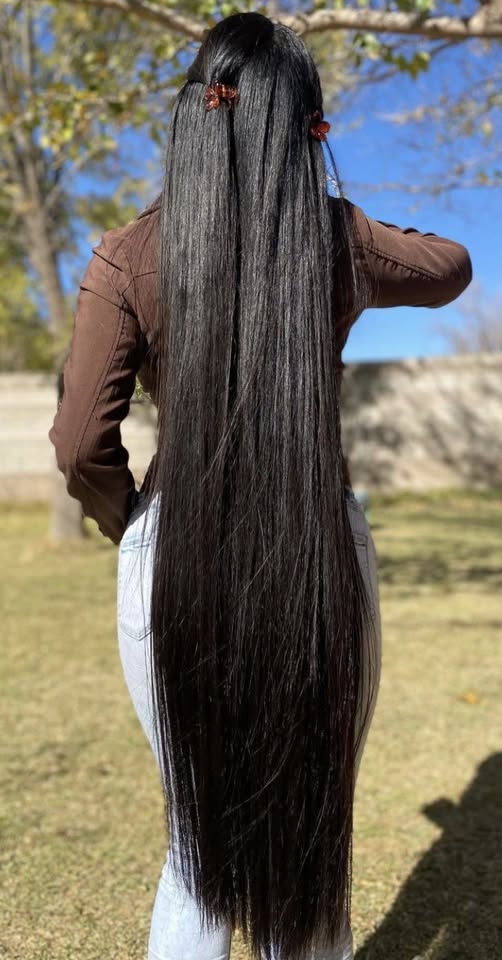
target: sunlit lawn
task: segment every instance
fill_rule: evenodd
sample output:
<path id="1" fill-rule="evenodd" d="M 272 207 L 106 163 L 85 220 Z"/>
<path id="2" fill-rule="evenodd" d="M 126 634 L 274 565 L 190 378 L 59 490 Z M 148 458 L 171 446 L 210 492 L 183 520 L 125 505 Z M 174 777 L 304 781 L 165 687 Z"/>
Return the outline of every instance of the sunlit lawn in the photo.
<path id="1" fill-rule="evenodd" d="M 379 703 L 360 772 L 356 810 L 353 915 L 358 960 L 500 960 L 502 953 L 502 491 L 373 499 L 371 517 L 380 562 L 384 660 Z M 151 909 L 165 848 L 161 793 L 154 761 L 129 702 L 116 649 L 114 616 L 116 549 L 96 532 L 80 545 L 55 546 L 46 541 L 47 508 L 1 508 L 2 629 L 1 770 L 0 956 L 22 960 L 143 960 Z M 233 957 L 246 953 L 238 936 L 234 937 Z"/>

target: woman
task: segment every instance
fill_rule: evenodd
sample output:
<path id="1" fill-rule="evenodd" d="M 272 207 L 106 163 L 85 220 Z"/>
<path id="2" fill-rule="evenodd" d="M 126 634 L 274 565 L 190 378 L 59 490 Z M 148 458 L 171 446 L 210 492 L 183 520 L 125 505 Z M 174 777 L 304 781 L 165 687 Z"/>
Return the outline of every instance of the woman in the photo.
<path id="1" fill-rule="evenodd" d="M 328 196 L 323 144 L 328 131 L 317 70 L 303 42 L 288 28 L 256 13 L 229 16 L 208 32 L 173 106 L 162 195 L 132 223 L 104 234 L 82 280 L 70 357 L 64 371 L 64 396 L 50 433 L 69 491 L 119 548 L 118 602 L 119 643 L 126 682 L 161 771 L 171 843 L 154 906 L 149 949 L 151 960 L 214 960 L 228 955 L 232 931 L 239 927 L 255 956 L 292 960 L 309 955 L 351 958 L 350 905 L 352 814 L 356 773 L 375 704 L 380 668 L 380 624 L 375 549 L 367 521 L 354 496 L 340 441 L 341 352 L 352 324 L 365 306 L 442 305 L 459 295 L 472 278 L 468 252 L 455 242 L 371 220 L 348 201 Z M 158 448 L 138 497 L 119 433 L 138 376 L 159 410 Z"/>

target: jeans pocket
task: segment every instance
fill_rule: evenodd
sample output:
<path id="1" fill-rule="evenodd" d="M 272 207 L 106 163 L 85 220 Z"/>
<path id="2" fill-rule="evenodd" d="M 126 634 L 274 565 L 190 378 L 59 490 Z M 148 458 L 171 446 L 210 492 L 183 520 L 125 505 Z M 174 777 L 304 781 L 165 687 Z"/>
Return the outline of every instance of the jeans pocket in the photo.
<path id="1" fill-rule="evenodd" d="M 117 586 L 117 621 L 118 631 L 128 637 L 142 642 L 149 636 L 151 619 L 150 612 L 152 573 L 152 550 L 150 545 L 132 544 L 123 540 L 119 546 Z"/>
<path id="2" fill-rule="evenodd" d="M 371 600 L 371 610 L 373 616 L 374 614 L 374 603 L 372 597 L 368 547 L 368 537 L 360 533 L 353 533 L 353 539 L 359 564 L 367 592 Z"/>
<path id="3" fill-rule="evenodd" d="M 373 581 L 372 565 L 370 561 L 370 545 L 371 531 L 362 506 L 354 501 L 347 500 L 348 514 L 356 552 L 368 599 L 369 609 L 373 622 L 377 620 L 377 586 Z"/>

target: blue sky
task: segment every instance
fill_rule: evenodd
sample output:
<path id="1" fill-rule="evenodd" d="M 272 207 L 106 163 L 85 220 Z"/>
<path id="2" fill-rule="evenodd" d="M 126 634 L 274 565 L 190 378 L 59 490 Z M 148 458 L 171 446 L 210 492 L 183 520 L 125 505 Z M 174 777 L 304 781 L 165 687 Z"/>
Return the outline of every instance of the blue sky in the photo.
<path id="1" fill-rule="evenodd" d="M 477 78 L 491 66 L 485 52 L 481 58 L 479 49 L 466 46 L 442 56 L 416 82 L 402 75 L 384 84 L 368 87 L 336 115 L 325 113 L 332 125 L 329 137 L 346 195 L 371 217 L 447 236 L 464 244 L 471 254 L 475 281 L 488 296 L 502 291 L 498 226 L 502 219 L 502 192 L 493 188 L 462 188 L 434 197 L 425 189 L 418 195 L 378 188 L 383 183 L 415 181 L 435 171 L 439 180 L 452 158 L 432 150 L 434 131 L 430 125 L 415 129 L 414 138 L 424 144 L 417 147 L 410 143 L 410 130 L 395 127 L 382 119 L 380 115 L 409 108 L 418 103 L 432 102 L 447 84 L 457 93 L 465 79 L 465 70 L 459 70 L 459 63 L 467 64 L 467 70 Z M 423 308 L 396 308 L 365 311 L 352 328 L 344 353 L 345 362 L 420 357 L 444 354 L 450 347 L 435 329 L 436 324 L 458 325 L 465 321 L 457 308 L 469 294 L 467 290 L 456 302 L 438 310 Z M 132 164 L 151 163 L 151 155 L 146 157 L 140 133 L 124 137 Z M 462 159 L 462 152 L 474 145 L 459 143 L 450 147 L 455 160 Z M 82 263 L 88 259 L 89 237 L 81 237 Z M 107 186 L 92 183 L 92 188 L 100 192 Z M 79 177 L 81 190 L 87 178 Z"/>
<path id="2" fill-rule="evenodd" d="M 415 82 L 402 75 L 391 83 L 370 89 L 342 116 L 332 117 L 332 146 L 346 194 L 372 217 L 448 237 L 464 244 L 469 250 L 473 264 L 474 281 L 490 296 L 502 291 L 500 244 L 498 225 L 502 217 L 501 191 L 494 188 L 462 188 L 434 197 L 424 189 L 418 196 L 386 190 L 374 190 L 380 184 L 413 179 L 416 184 L 424 174 L 438 171 L 440 181 L 453 157 L 455 161 L 463 159 L 462 153 L 483 149 L 483 145 L 463 142 L 450 144 L 450 157 L 443 153 L 430 153 L 435 130 L 428 124 L 416 129 L 413 137 L 406 131 L 380 119 L 381 114 L 408 109 L 419 103 L 433 102 L 446 85 L 458 91 L 464 79 L 458 66 L 462 57 L 470 72 L 476 76 L 490 68 L 486 58 L 481 62 L 479 49 L 467 48 L 467 57 L 465 50 L 453 51 L 438 61 Z M 453 303 L 440 309 L 414 308 L 399 308 L 365 311 L 352 329 L 344 354 L 344 361 L 392 359 L 438 355 L 448 352 L 448 344 L 434 329 L 436 324 L 457 325 L 465 321 L 457 308 L 471 296 L 469 289 Z M 360 128 L 340 134 L 340 126 L 357 117 L 365 119 Z M 418 147 L 410 143 L 413 138 L 420 142 Z M 500 144 L 500 129 L 495 133 Z"/>
<path id="3" fill-rule="evenodd" d="M 368 143 L 379 124 L 371 120 L 364 131 L 351 138 L 350 144 L 340 140 L 336 145 L 340 173 L 347 194 L 352 201 L 363 207 L 367 215 L 405 227 L 411 226 L 424 232 L 433 232 L 463 243 L 470 251 L 475 279 L 487 293 L 494 294 L 502 289 L 500 247 L 497 225 L 502 216 L 502 203 L 499 191 L 487 188 L 458 190 L 444 197 L 430 197 L 425 194 L 418 199 L 419 209 L 412 209 L 418 201 L 408 195 L 385 191 L 374 193 L 351 187 L 350 180 L 362 180 L 370 167 L 371 176 L 377 178 L 382 165 L 388 166 L 395 180 L 400 174 L 404 150 L 393 150 L 392 133 L 386 130 L 381 139 L 381 152 L 373 147 L 370 154 Z M 392 359 L 411 356 L 420 357 L 442 354 L 448 350 L 447 345 L 434 328 L 437 322 L 454 325 L 464 322 L 458 308 L 464 298 L 469 295 L 467 291 L 453 303 L 437 310 L 425 308 L 396 308 L 365 311 L 352 329 L 344 354 L 344 360 Z M 372 156 L 372 164 L 368 163 L 368 155 Z M 387 153 L 395 154 L 387 159 Z"/>

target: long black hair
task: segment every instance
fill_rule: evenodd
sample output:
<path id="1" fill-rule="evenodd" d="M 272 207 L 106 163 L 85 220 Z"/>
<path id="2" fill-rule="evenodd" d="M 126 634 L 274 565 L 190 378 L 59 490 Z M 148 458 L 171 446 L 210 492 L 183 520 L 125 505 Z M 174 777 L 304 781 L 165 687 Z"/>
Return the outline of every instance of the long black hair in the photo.
<path id="1" fill-rule="evenodd" d="M 227 17 L 207 33 L 174 104 L 168 139 L 160 221 L 158 340 L 158 445 L 153 486 L 159 496 L 151 613 L 153 688 L 168 824 L 179 843 L 178 875 L 196 900 L 207 928 L 225 921 L 240 929 L 254 956 L 298 958 L 316 941 L 334 942 L 350 907 L 352 816 L 356 749 L 367 704 L 361 702 L 371 620 L 346 509 L 335 367 L 338 361 L 336 310 L 348 293 L 357 304 L 357 275 L 353 263 L 350 228 L 341 203 L 335 217 L 328 203 L 327 172 L 321 143 L 308 134 L 309 117 L 323 106 L 317 67 L 301 39 L 290 29 L 254 12 Z M 204 85 L 216 82 L 237 86 L 239 102 L 206 111 L 203 100 Z"/>

